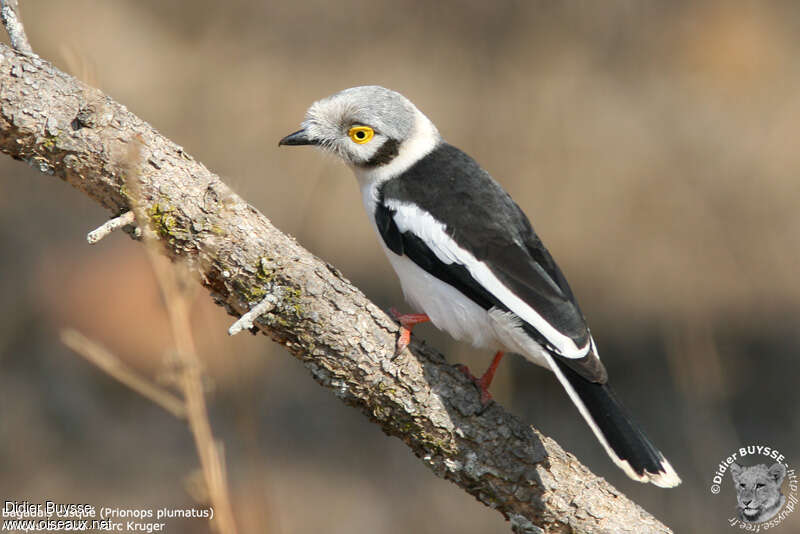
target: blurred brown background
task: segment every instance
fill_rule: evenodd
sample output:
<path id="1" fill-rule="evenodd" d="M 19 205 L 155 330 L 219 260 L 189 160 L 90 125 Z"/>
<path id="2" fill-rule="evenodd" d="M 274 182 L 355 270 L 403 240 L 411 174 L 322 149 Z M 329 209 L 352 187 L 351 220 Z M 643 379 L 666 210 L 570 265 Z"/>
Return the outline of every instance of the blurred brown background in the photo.
<path id="1" fill-rule="evenodd" d="M 800 3 L 710 2 L 348 1 L 265 2 L 23 0 L 22 13 L 33 47 L 41 56 L 108 93 L 213 169 L 280 228 L 341 270 L 382 307 L 404 306 L 398 284 L 364 215 L 355 181 L 345 167 L 310 150 L 277 148 L 277 139 L 297 128 L 309 103 L 346 87 L 376 83 L 403 92 L 436 123 L 447 140 L 473 155 L 521 203 L 578 294 L 618 392 L 683 477 L 684 485 L 669 491 L 629 481 L 608 459 L 551 375 L 514 357 L 503 364 L 492 390 L 500 402 L 559 441 L 568 450 L 677 531 L 726 532 L 736 503 L 729 478 L 716 498 L 708 490 L 717 463 L 741 445 L 764 443 L 800 462 L 799 374 L 800 140 Z M 84 235 L 109 215 L 69 187 L 2 156 L 0 165 L 0 498 L 153 507 L 190 505 L 196 457 L 187 427 L 71 353 L 56 339 L 60 327 L 75 326 L 151 377 L 163 373 L 165 352 L 172 341 L 144 249 L 119 233 L 90 248 Z M 263 337 L 226 337 L 229 318 L 199 291 L 195 311 L 196 335 L 214 387 L 209 397 L 214 431 L 224 440 L 237 519 L 243 532 L 296 533 L 509 532 L 502 518 L 430 472 L 403 446 L 316 385 L 300 364 Z M 451 342 L 426 325 L 416 330 L 450 358 L 482 369 L 491 356 Z M 202 522 L 171 520 L 168 532 L 206 532 Z M 793 514 L 780 529 L 797 532 L 800 514 Z"/>

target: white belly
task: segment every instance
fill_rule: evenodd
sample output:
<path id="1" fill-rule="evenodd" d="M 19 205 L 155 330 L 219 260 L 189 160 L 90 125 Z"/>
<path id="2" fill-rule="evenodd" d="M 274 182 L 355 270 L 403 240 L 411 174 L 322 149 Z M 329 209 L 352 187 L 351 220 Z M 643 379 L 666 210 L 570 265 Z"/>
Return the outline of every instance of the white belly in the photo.
<path id="1" fill-rule="evenodd" d="M 514 314 L 493 308 L 487 311 L 465 296 L 459 291 L 420 268 L 407 257 L 395 254 L 384 246 L 384 251 L 397 274 L 405 297 L 415 311 L 425 313 L 436 327 L 446 332 L 456 340 L 466 341 L 477 347 L 519 353 L 532 362 L 549 369 L 542 347 L 528 336 L 520 327 L 520 320 Z"/>
<path id="2" fill-rule="evenodd" d="M 455 289 L 423 270 L 406 257 L 397 255 L 384 247 L 385 252 L 398 276 L 406 299 L 416 311 L 425 313 L 436 327 L 446 332 L 456 339 L 471 342 L 474 346 L 482 348 L 499 349 L 500 345 L 494 335 L 493 329 L 489 326 L 489 316 L 487 312 Z"/>

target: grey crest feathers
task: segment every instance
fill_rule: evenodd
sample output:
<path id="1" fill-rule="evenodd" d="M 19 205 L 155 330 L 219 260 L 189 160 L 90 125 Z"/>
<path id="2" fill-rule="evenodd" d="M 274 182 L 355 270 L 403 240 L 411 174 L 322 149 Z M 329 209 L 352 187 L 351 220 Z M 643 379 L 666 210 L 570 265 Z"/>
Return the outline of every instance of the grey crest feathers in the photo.
<path id="1" fill-rule="evenodd" d="M 362 86 L 347 89 L 318 101 L 310 107 L 302 124 L 303 130 L 310 141 L 324 149 L 333 152 L 352 165 L 362 165 L 371 160 L 386 142 L 392 142 L 398 145 L 410 138 L 414 132 L 417 118 L 421 114 L 411 102 L 399 93 L 379 86 Z M 368 143 L 361 145 L 353 143 L 348 136 L 348 129 L 354 125 L 371 126 L 375 132 L 374 138 Z"/>

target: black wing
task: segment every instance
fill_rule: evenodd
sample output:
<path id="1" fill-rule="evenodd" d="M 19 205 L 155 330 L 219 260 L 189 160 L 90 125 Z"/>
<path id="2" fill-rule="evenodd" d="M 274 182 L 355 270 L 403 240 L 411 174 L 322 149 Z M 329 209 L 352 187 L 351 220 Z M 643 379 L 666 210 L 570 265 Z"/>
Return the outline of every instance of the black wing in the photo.
<path id="1" fill-rule="evenodd" d="M 576 300 L 562 273 L 536 234 L 521 209 L 499 185 L 467 155 L 450 145 L 442 144 L 400 176 L 384 183 L 381 187 L 374 219 L 386 246 L 398 255 L 405 255 L 426 271 L 454 287 L 485 309 L 495 307 L 509 312 L 505 304 L 473 278 L 466 267 L 457 263 L 447 264 L 439 260 L 424 240 L 410 232 L 400 232 L 394 219 L 395 212 L 386 203 L 389 199 L 415 204 L 429 213 L 435 213 L 437 220 L 444 224 L 448 235 L 461 247 L 483 262 L 504 285 L 535 310 L 559 332 L 573 340 L 579 348 L 589 342 L 590 334 Z M 586 357 L 578 359 L 563 358 L 564 362 L 590 381 L 605 382 L 607 373 L 598 359 L 591 351 Z M 552 346 L 544 336 L 529 324 L 524 323 L 525 330 L 544 347 Z"/>

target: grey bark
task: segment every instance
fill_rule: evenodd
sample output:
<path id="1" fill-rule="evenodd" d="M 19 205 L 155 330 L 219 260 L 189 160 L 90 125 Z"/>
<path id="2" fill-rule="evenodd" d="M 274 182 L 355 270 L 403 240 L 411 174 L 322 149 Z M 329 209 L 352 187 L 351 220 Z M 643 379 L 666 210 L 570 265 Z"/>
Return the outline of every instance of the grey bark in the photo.
<path id="1" fill-rule="evenodd" d="M 216 176 L 178 146 L 104 94 L 55 69 L 49 62 L 0 46 L 0 150 L 46 174 L 62 179 L 109 210 L 114 217 L 130 209 L 130 194 L 125 185 L 125 174 L 139 178 L 143 206 L 167 256 L 186 263 L 218 304 L 237 317 L 268 295 L 272 295 L 275 307 L 255 325 L 304 363 L 314 379 L 348 404 L 357 407 L 386 433 L 400 438 L 438 476 L 446 478 L 507 518 L 516 532 L 666 533 L 671 531 L 556 444 L 495 404 L 483 411 L 474 385 L 432 348 L 416 344 L 393 359 L 398 327 L 332 266 L 310 254 L 292 238 L 280 232 L 260 212 L 240 198 Z"/>

